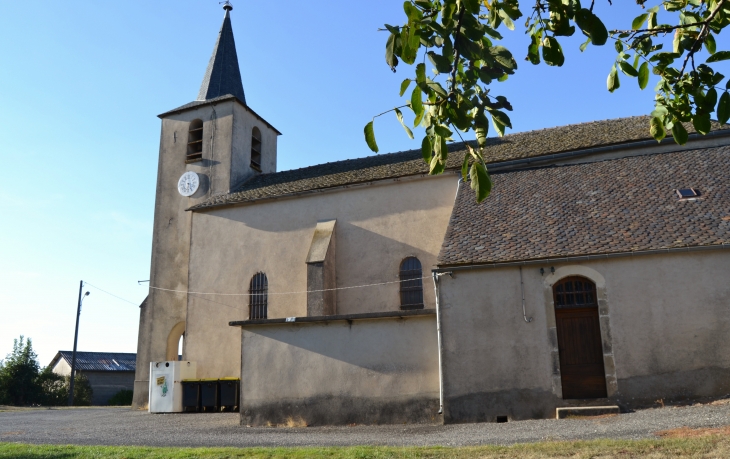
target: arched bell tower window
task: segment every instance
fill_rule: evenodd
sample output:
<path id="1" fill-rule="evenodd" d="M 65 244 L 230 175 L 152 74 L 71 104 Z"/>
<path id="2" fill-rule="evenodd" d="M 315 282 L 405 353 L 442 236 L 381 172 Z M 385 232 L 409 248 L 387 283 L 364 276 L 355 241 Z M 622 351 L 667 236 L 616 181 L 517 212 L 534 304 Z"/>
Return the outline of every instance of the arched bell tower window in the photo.
<path id="1" fill-rule="evenodd" d="M 249 312 L 249 319 L 267 319 L 268 289 L 268 282 L 265 273 L 259 272 L 253 276 L 250 282 L 250 287 L 249 291 L 250 295 Z"/>
<path id="2" fill-rule="evenodd" d="M 203 121 L 199 119 L 195 119 L 189 123 L 189 130 L 186 161 L 189 162 L 198 161 L 202 159 L 203 140 Z"/>
<path id="3" fill-rule="evenodd" d="M 255 126 L 252 131 L 251 146 L 251 159 L 250 166 L 255 170 L 261 172 L 261 158 L 262 142 L 262 138 L 260 130 Z"/>
<path id="4" fill-rule="evenodd" d="M 423 300 L 422 268 L 420 261 L 415 257 L 407 257 L 401 262 L 400 269 L 400 287 L 401 309 L 421 309 L 424 307 Z"/>

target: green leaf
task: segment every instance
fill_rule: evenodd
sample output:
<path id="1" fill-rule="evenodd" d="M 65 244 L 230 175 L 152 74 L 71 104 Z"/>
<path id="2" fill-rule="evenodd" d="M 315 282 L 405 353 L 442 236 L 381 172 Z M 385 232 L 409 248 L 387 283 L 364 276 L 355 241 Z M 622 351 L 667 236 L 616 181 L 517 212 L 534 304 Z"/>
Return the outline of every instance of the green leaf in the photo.
<path id="1" fill-rule="evenodd" d="M 587 38 L 586 42 L 582 43 L 579 48 L 581 52 L 584 52 L 587 47 L 591 42 L 591 40 L 589 36 L 588 39 Z"/>
<path id="2" fill-rule="evenodd" d="M 720 98 L 717 108 L 717 118 L 719 123 L 723 124 L 727 123 L 727 122 L 730 117 L 730 95 L 728 92 L 724 92 Z"/>
<path id="3" fill-rule="evenodd" d="M 463 181 L 467 181 L 467 176 L 469 169 L 469 161 L 470 155 L 466 154 L 464 156 L 464 160 L 463 160 L 461 172 Z"/>
<path id="4" fill-rule="evenodd" d="M 425 83 L 426 81 L 426 71 L 425 64 L 421 63 L 416 66 L 416 79 L 417 83 Z"/>
<path id="5" fill-rule="evenodd" d="M 638 77 L 638 71 L 632 66 L 627 62 L 623 61 L 622 60 L 619 64 L 622 71 L 626 74 L 632 77 Z"/>
<path id="6" fill-rule="evenodd" d="M 617 40 L 616 42 L 615 40 L 615 48 L 618 53 L 622 53 L 624 49 L 624 47 L 621 41 Z"/>
<path id="7" fill-rule="evenodd" d="M 366 125 L 364 129 L 365 139 L 368 146 L 373 152 L 377 153 L 379 151 L 375 140 L 373 120 Z"/>
<path id="8" fill-rule="evenodd" d="M 510 51 L 504 47 L 500 46 L 490 47 L 488 51 L 493 59 L 503 68 L 508 71 L 513 71 L 517 68 L 517 64 Z"/>
<path id="9" fill-rule="evenodd" d="M 400 96 L 403 96 L 405 92 L 409 86 L 411 82 L 411 80 L 410 79 L 406 79 L 401 83 L 400 92 Z"/>
<path id="10" fill-rule="evenodd" d="M 642 24 L 647 20 L 648 14 L 642 14 L 638 16 L 632 21 L 632 28 L 633 30 L 637 30 L 641 29 Z"/>
<path id="11" fill-rule="evenodd" d="M 429 59 L 439 73 L 449 73 L 452 69 L 451 63 L 450 63 L 449 59 L 430 50 L 427 54 Z"/>
<path id="12" fill-rule="evenodd" d="M 475 161 L 472 165 L 470 170 L 471 188 L 475 191 L 477 202 L 481 202 L 490 195 L 492 186 L 491 179 L 485 166 L 479 161 Z"/>
<path id="13" fill-rule="evenodd" d="M 613 92 L 620 87 L 620 81 L 615 64 L 611 70 L 607 79 L 607 87 L 609 92 Z"/>
<path id="14" fill-rule="evenodd" d="M 716 43 L 714 38 L 712 34 L 708 34 L 705 38 L 704 44 L 709 54 L 714 54 L 716 51 Z"/>
<path id="15" fill-rule="evenodd" d="M 711 128 L 711 119 L 709 113 L 702 114 L 695 114 L 692 119 L 693 126 L 694 126 L 696 131 L 701 134 L 705 135 L 710 132 Z"/>
<path id="16" fill-rule="evenodd" d="M 708 63 L 716 62 L 725 60 L 730 59 L 730 51 L 720 51 L 711 55 L 705 62 Z"/>
<path id="17" fill-rule="evenodd" d="M 644 62 L 639 69 L 638 76 L 639 74 L 638 81 L 641 90 L 645 89 L 648 83 L 650 74 L 648 63 Z"/>
<path id="18" fill-rule="evenodd" d="M 586 36 L 590 37 L 593 44 L 600 47 L 606 43 L 608 36 L 608 32 L 602 21 L 588 9 L 582 8 L 575 14 L 575 18 L 576 23 L 581 29 Z"/>
<path id="19" fill-rule="evenodd" d="M 444 171 L 444 164 L 439 155 L 434 155 L 431 159 L 429 173 L 431 175 L 438 175 Z"/>
<path id="20" fill-rule="evenodd" d="M 500 18 L 505 25 L 509 30 L 514 30 L 515 28 L 514 24 L 510 17 L 509 16 L 504 10 L 500 9 L 498 12 Z"/>
<path id="21" fill-rule="evenodd" d="M 540 58 L 539 51 L 540 45 L 537 38 L 533 35 L 531 38 L 531 43 L 528 48 L 528 54 L 527 59 L 534 65 L 540 64 Z"/>
<path id="22" fill-rule="evenodd" d="M 414 139 L 413 133 L 412 133 L 411 129 L 408 128 L 404 122 L 403 116 L 401 111 L 397 108 L 396 107 L 395 112 L 396 116 L 399 121 L 400 122 L 407 133 L 408 136 L 412 139 Z"/>
<path id="23" fill-rule="evenodd" d="M 688 134 L 686 130 L 680 121 L 676 121 L 673 125 L 672 130 L 672 135 L 674 139 L 677 144 L 682 145 L 686 144 L 688 140 Z"/>
<path id="24" fill-rule="evenodd" d="M 424 161 L 428 164 L 430 163 L 432 156 L 432 147 L 430 139 L 428 136 L 424 136 L 423 140 L 422 141 L 421 150 Z"/>
<path id="25" fill-rule="evenodd" d="M 405 1 L 403 7 L 405 12 L 410 22 L 415 22 L 419 21 L 424 17 L 420 10 L 413 5 L 410 1 Z"/>
<path id="26" fill-rule="evenodd" d="M 553 37 L 546 37 L 543 41 L 543 59 L 548 65 L 553 66 L 562 66 L 564 62 L 564 56 L 560 45 L 558 41 Z"/>
<path id="27" fill-rule="evenodd" d="M 503 112 L 499 110 L 489 110 L 490 115 L 491 115 L 493 120 L 502 125 L 506 127 L 512 128 L 511 121 L 509 117 Z"/>
<path id="28" fill-rule="evenodd" d="M 396 68 L 398 64 L 398 60 L 395 55 L 396 35 L 391 33 L 388 38 L 386 45 L 386 53 L 385 57 L 386 63 L 390 66 L 391 70 L 395 72 L 395 68 Z"/>
<path id="29" fill-rule="evenodd" d="M 665 128 L 661 119 L 656 117 L 652 117 L 650 124 L 650 132 L 654 139 L 659 142 L 666 137 L 666 132 Z"/>
<path id="30" fill-rule="evenodd" d="M 411 98 L 411 107 L 416 117 L 414 121 L 414 127 L 418 125 L 423 117 L 424 113 L 424 109 L 422 99 L 422 92 L 419 86 L 415 86 L 412 93 Z"/>

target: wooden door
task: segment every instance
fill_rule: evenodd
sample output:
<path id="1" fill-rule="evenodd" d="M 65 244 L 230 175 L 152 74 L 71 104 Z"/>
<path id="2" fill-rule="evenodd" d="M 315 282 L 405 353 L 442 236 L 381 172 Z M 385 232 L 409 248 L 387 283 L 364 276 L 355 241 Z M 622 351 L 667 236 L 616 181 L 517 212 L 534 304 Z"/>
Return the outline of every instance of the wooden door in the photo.
<path id="1" fill-rule="evenodd" d="M 571 277 L 560 280 L 553 288 L 563 399 L 574 399 L 602 398 L 607 397 L 601 337 L 595 286 L 589 279 L 578 277 Z"/>

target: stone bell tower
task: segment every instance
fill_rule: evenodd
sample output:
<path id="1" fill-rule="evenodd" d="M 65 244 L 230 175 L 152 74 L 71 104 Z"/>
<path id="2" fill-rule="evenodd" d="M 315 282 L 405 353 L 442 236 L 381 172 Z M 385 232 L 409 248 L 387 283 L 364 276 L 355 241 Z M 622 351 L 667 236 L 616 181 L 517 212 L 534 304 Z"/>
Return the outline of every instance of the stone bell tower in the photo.
<path id="1" fill-rule="evenodd" d="M 141 305 L 133 406 L 144 407 L 148 401 L 149 365 L 150 361 L 177 360 L 179 342 L 186 328 L 187 294 L 188 279 L 190 238 L 193 215 L 188 209 L 217 195 L 226 194 L 256 175 L 277 172 L 277 138 L 280 132 L 246 105 L 230 17 L 232 6 L 226 1 L 223 22 L 196 100 L 159 115 L 162 121 L 154 218 L 149 296 Z"/>

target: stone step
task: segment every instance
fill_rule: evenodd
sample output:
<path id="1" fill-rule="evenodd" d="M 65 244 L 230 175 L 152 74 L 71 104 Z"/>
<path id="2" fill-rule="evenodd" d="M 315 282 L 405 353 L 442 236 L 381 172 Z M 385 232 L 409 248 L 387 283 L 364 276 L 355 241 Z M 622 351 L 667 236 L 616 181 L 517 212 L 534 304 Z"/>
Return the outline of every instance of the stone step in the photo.
<path id="1" fill-rule="evenodd" d="M 618 406 L 612 405 L 614 406 L 593 406 L 571 407 L 556 408 L 556 419 L 564 419 L 568 417 L 578 417 L 597 416 L 609 414 L 619 414 L 620 410 Z"/>

